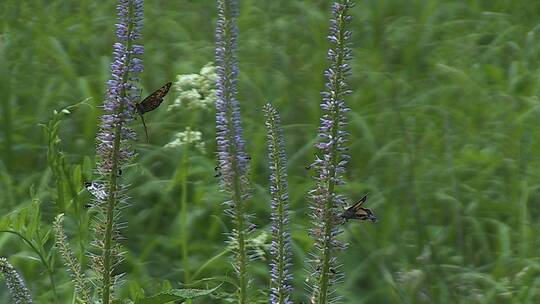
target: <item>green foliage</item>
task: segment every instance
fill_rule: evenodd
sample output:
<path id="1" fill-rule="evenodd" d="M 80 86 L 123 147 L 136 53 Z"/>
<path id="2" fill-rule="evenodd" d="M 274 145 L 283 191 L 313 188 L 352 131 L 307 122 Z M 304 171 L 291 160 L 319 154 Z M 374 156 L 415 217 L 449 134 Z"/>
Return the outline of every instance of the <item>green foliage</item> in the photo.
<path id="1" fill-rule="evenodd" d="M 57 301 L 57 294 L 54 276 L 54 255 L 50 248 L 51 246 L 49 240 L 51 233 L 50 228 L 46 228 L 43 232 L 40 209 L 40 201 L 34 198 L 31 204 L 3 217 L 0 223 L 0 234 L 11 235 L 16 237 L 24 247 L 20 254 L 22 259 L 27 261 L 36 260 L 41 263 L 40 269 L 44 270 L 47 274 L 48 281 L 50 288 L 50 293 L 48 293 L 42 298 L 52 301 Z"/>
<path id="2" fill-rule="evenodd" d="M 161 292 L 158 294 L 151 296 L 135 300 L 134 304 L 160 304 L 172 302 L 178 303 L 182 303 L 186 300 L 208 295 L 218 289 L 218 287 L 212 289 L 203 290 L 197 289 L 174 289 Z"/>
<path id="3" fill-rule="evenodd" d="M 342 236 L 350 248 L 340 256 L 346 281 L 337 287 L 348 303 L 537 303 L 540 299 L 539 226 L 540 144 L 536 130 L 539 112 L 540 29 L 537 14 L 540 4 L 529 1 L 423 1 L 359 1 L 353 11 L 355 57 L 350 85 L 356 90 L 350 99 L 351 162 L 344 192 L 353 201 L 369 191 L 371 208 L 380 219 L 378 223 L 349 223 Z M 88 240 L 89 194 L 82 190 L 82 180 L 92 180 L 96 125 L 105 89 L 114 30 L 114 2 L 49 0 L 45 1 L 2 0 L 0 15 L 0 196 L 1 229 L 19 233 L 0 233 L 0 251 L 23 276 L 37 303 L 49 303 L 54 298 L 49 273 L 54 273 L 59 303 L 71 303 L 73 291 L 69 276 L 54 259 L 50 226 L 57 213 L 66 213 L 65 229 L 78 259 L 85 265 Z M 189 266 L 190 284 L 181 288 L 205 288 L 205 276 L 224 283 L 219 292 L 234 291 L 224 234 L 228 227 L 215 177 L 213 113 L 194 113 L 182 108 L 167 112 L 164 105 L 145 117 L 152 132 L 151 144 L 135 143 L 137 162 L 122 173 L 131 186 L 132 207 L 125 210 L 124 217 L 129 223 L 123 244 L 127 252 L 121 270 L 127 274 L 120 296 L 131 299 L 134 284 L 155 295 L 166 289 L 157 282 L 168 280 L 177 288 Z M 305 197 L 312 184 L 304 168 L 314 159 L 312 146 L 319 116 L 319 93 L 323 88 L 329 1 L 265 1 L 241 0 L 240 31 L 240 97 L 255 189 L 249 208 L 259 229 L 268 228 L 269 216 L 262 107 L 269 99 L 280 109 L 285 132 L 292 217 L 291 221 L 295 303 L 305 302 L 303 262 L 311 245 L 305 229 L 308 225 Z M 180 74 L 196 73 L 213 58 L 215 1 L 180 1 L 146 1 L 144 42 L 146 51 L 143 84 L 148 92 Z M 188 126 L 202 132 L 207 154 L 189 151 L 189 171 L 182 166 L 183 148 L 167 149 L 161 147 Z M 70 110 L 55 132 L 61 143 L 43 133 L 37 124 L 49 121 L 52 112 L 88 98 L 89 105 Z M 268 290 L 267 260 L 260 260 L 252 266 L 253 289 Z M 208 297 L 195 298 L 192 303 L 219 303 L 227 300 Z M 182 259 L 182 243 L 189 246 L 189 264 Z M 8 303 L 7 289 L 0 288 L 0 303 Z M 163 103 L 172 103 L 175 97 L 172 91 Z M 185 214 L 179 212 L 185 195 Z M 179 231 L 190 231 L 185 241 Z M 133 126 L 143 136 L 141 124 Z"/>

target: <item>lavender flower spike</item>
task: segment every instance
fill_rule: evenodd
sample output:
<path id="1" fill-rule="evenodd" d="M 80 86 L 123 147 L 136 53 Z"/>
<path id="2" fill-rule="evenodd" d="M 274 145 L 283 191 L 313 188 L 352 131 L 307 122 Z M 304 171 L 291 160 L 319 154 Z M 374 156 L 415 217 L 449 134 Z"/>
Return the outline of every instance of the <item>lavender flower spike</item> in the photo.
<path id="1" fill-rule="evenodd" d="M 269 167 L 271 172 L 270 181 L 270 187 L 272 215 L 271 216 L 272 224 L 271 229 L 272 233 L 271 254 L 272 258 L 271 265 L 271 285 L 270 304 L 292 304 L 291 299 L 292 287 L 290 283 L 292 279 L 292 274 L 290 273 L 291 263 L 291 253 L 290 236 L 288 228 L 289 219 L 288 204 L 288 197 L 285 148 L 280 119 L 278 112 L 268 102 L 263 109 L 266 118 L 265 123 L 267 130 L 267 141 L 268 147 Z"/>
<path id="2" fill-rule="evenodd" d="M 118 223 L 120 206 L 126 200 L 122 193 L 122 186 L 119 182 L 117 172 L 130 161 L 134 154 L 128 142 L 136 137 L 134 131 L 126 126 L 134 118 L 136 101 L 140 100 L 139 91 L 137 85 L 139 81 L 137 74 L 143 71 L 142 61 L 140 57 L 143 53 L 143 47 L 134 43 L 141 38 L 143 15 L 143 0 L 118 0 L 117 8 L 118 20 L 116 27 L 117 42 L 113 46 L 113 60 L 111 67 L 112 78 L 107 82 L 108 88 L 100 129 L 97 138 L 97 153 L 100 159 L 97 170 L 107 193 L 93 205 L 98 209 L 98 216 L 94 226 L 95 234 L 94 246 L 101 251 L 101 256 L 91 256 L 93 271 L 98 274 L 97 286 L 100 286 L 101 303 L 106 304 L 110 303 L 113 283 L 117 278 L 112 278 L 113 268 L 122 261 L 122 253 L 117 242 L 119 235 L 119 229 L 122 225 Z"/>
<path id="3" fill-rule="evenodd" d="M 3 275 L 10 294 L 15 304 L 32 304 L 32 299 L 23 279 L 5 257 L 0 257 L 0 271 Z"/>
<path id="4" fill-rule="evenodd" d="M 233 266 L 238 277 L 237 287 L 238 303 L 247 303 L 248 279 L 247 267 L 248 263 L 247 242 L 250 231 L 254 228 L 250 223 L 245 204 L 250 195 L 250 188 L 247 176 L 249 165 L 249 158 L 245 150 L 245 143 L 242 129 L 239 103 L 236 97 L 237 93 L 238 62 L 236 56 L 238 29 L 236 23 L 238 12 L 238 5 L 236 0 L 217 0 L 218 16 L 216 31 L 216 56 L 217 70 L 216 130 L 218 167 L 221 175 L 221 183 L 222 189 L 230 194 L 230 200 L 225 203 L 228 207 L 227 214 L 231 216 L 234 226 L 230 235 L 229 240 L 235 251 Z"/>
<path id="5" fill-rule="evenodd" d="M 343 196 L 336 193 L 336 187 L 344 183 L 343 176 L 349 156 L 344 153 L 347 133 L 344 129 L 346 122 L 345 112 L 349 111 L 344 102 L 343 97 L 351 93 L 346 84 L 346 78 L 350 73 L 350 68 L 347 63 L 351 58 L 351 51 L 347 44 L 352 33 L 347 29 L 352 17 L 347 13 L 354 4 L 349 0 L 334 1 L 332 12 L 333 14 L 328 39 L 333 45 L 328 52 L 330 66 L 324 73 L 327 80 L 326 91 L 322 93 L 321 107 L 323 114 L 320 120 L 319 135 L 319 142 L 315 145 L 320 154 L 311 166 L 316 170 L 316 186 L 310 193 L 313 227 L 310 234 L 315 239 L 315 248 L 311 265 L 311 304 L 336 303 L 340 299 L 333 296 L 334 291 L 333 286 L 341 280 L 342 276 L 337 271 L 338 267 L 335 255 L 336 251 L 345 248 L 345 244 L 337 240 L 336 236 L 341 233 L 340 225 L 343 221 L 339 216 L 345 204 Z"/>

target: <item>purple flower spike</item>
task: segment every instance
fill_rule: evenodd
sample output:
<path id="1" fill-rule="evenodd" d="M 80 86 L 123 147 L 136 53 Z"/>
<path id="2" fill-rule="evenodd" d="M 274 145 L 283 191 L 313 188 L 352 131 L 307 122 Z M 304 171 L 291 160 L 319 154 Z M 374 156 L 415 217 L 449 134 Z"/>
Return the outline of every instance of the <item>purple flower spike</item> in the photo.
<path id="1" fill-rule="evenodd" d="M 238 12 L 236 1 L 220 0 L 218 3 L 218 17 L 216 33 L 216 61 L 217 65 L 216 70 L 218 75 L 217 86 L 216 114 L 218 161 L 223 178 L 224 188 L 231 191 L 236 173 L 243 179 L 242 183 L 247 185 L 247 180 L 245 180 L 249 165 L 249 158 L 245 151 L 245 142 L 243 138 L 243 130 L 241 124 L 240 106 L 236 97 L 237 91 L 238 61 L 236 57 L 238 30 L 236 23 Z"/>
<path id="2" fill-rule="evenodd" d="M 250 187 L 247 175 L 249 164 L 249 158 L 245 150 L 245 142 L 243 138 L 243 130 L 241 126 L 240 106 L 236 96 L 237 92 L 238 62 L 236 55 L 238 31 L 236 21 L 238 14 L 238 5 L 236 0 L 217 0 L 218 16 L 216 31 L 216 67 L 217 76 L 216 125 L 217 157 L 222 189 L 230 194 L 230 199 L 225 203 L 228 207 L 226 214 L 231 216 L 234 226 L 229 237 L 232 246 L 235 250 L 233 265 L 237 275 L 238 297 L 238 303 L 243 304 L 248 303 L 248 275 L 247 271 L 249 256 L 247 252 L 247 243 L 249 234 L 255 227 L 250 223 L 245 204 L 250 195 Z"/>
<path id="3" fill-rule="evenodd" d="M 111 79 L 107 83 L 108 88 L 106 98 L 103 107 L 104 113 L 101 119 L 101 127 L 97 137 L 98 146 L 97 150 L 101 160 L 98 167 L 98 171 L 105 180 L 114 172 L 121 167 L 135 154 L 129 150 L 128 141 L 135 139 L 135 133 L 125 125 L 135 118 L 134 104 L 140 99 L 138 85 L 139 79 L 137 74 L 143 71 L 142 60 L 138 57 L 143 54 L 143 47 L 133 43 L 135 39 L 140 38 L 141 34 L 143 17 L 143 0 L 119 0 L 117 7 L 118 19 L 116 35 L 118 40 L 113 46 L 113 60 L 111 64 Z"/>
<path id="4" fill-rule="evenodd" d="M 292 304 L 291 300 L 292 286 L 291 287 L 292 275 L 290 272 L 291 264 L 291 251 L 290 236 L 288 228 L 289 219 L 288 202 L 289 202 L 287 186 L 286 159 L 284 143 L 279 114 L 271 104 L 266 104 L 263 110 L 266 118 L 265 123 L 267 130 L 267 139 L 269 162 L 269 167 L 271 172 L 270 181 L 271 206 L 272 210 L 271 221 L 272 242 L 271 245 L 271 281 L 270 304 Z"/>
<path id="5" fill-rule="evenodd" d="M 336 193 L 336 186 L 344 184 L 343 175 L 350 156 L 344 153 L 348 134 L 344 129 L 347 123 L 345 113 L 349 111 L 343 99 L 347 95 L 351 93 L 347 86 L 346 79 L 350 74 L 350 68 L 347 62 L 352 58 L 348 42 L 352 33 L 347 29 L 352 17 L 347 13 L 354 4 L 349 0 L 342 0 L 334 2 L 332 9 L 333 18 L 331 19 L 330 32 L 328 39 L 333 46 L 329 49 L 327 56 L 331 64 L 324 74 L 327 79 L 326 91 L 321 93 L 322 97 L 321 108 L 323 112 L 318 130 L 319 141 L 315 146 L 319 151 L 316 161 L 310 166 L 316 170 L 316 188 L 310 191 L 311 206 L 313 227 L 310 232 L 315 241 L 315 249 L 312 255 L 310 274 L 311 303 L 334 303 L 340 300 L 333 295 L 334 291 L 333 286 L 342 279 L 342 275 L 338 273 L 339 266 L 335 257 L 336 251 L 343 249 L 347 246 L 335 238 L 341 233 L 340 225 L 342 221 L 339 215 L 343 212 L 343 208 L 345 204 L 343 196 Z"/>
<path id="6" fill-rule="evenodd" d="M 100 130 L 96 136 L 99 161 L 97 169 L 106 195 L 96 197 L 96 201 L 93 205 L 98 211 L 98 216 L 94 224 L 95 236 L 93 245 L 103 253 L 99 255 L 91 255 L 92 268 L 98 275 L 95 285 L 99 287 L 99 292 L 101 303 L 110 304 L 112 288 L 118 277 L 112 277 L 113 270 L 122 260 L 122 253 L 117 242 L 120 237 L 119 229 L 126 226 L 119 222 L 120 210 L 126 199 L 122 192 L 123 187 L 119 181 L 118 173 L 135 155 L 129 143 L 136 138 L 135 132 L 127 126 L 134 118 L 136 102 L 140 100 L 138 85 L 139 79 L 138 74 L 144 70 L 140 57 L 144 51 L 141 45 L 135 44 L 135 40 L 140 39 L 143 19 L 143 0 L 118 0 L 117 10 L 118 18 L 116 29 L 117 42 L 113 45 L 113 56 L 111 66 L 111 78 L 107 83 L 107 92 L 103 107 L 104 113 L 101 118 Z"/>

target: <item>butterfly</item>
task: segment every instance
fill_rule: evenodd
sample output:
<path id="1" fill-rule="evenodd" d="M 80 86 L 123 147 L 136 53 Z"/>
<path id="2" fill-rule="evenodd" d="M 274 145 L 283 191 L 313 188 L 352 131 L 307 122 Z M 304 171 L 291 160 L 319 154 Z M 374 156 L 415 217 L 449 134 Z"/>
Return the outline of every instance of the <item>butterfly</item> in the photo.
<path id="1" fill-rule="evenodd" d="M 168 82 L 157 90 L 155 91 L 147 97 L 142 100 L 141 102 L 136 104 L 136 109 L 141 118 L 145 132 L 147 141 L 148 143 L 148 134 L 143 115 L 144 113 L 149 112 L 157 108 L 163 102 L 163 98 L 167 95 L 172 84 L 172 82 Z"/>
<path id="2" fill-rule="evenodd" d="M 95 197 L 99 200 L 103 201 L 107 199 L 107 193 L 104 184 L 96 182 L 86 182 L 88 181 L 84 182 L 84 186 L 87 190 L 89 192 Z"/>
<path id="3" fill-rule="evenodd" d="M 369 220 L 375 223 L 378 219 L 377 218 L 370 209 L 361 206 L 367 201 L 367 195 L 363 196 L 358 202 L 349 207 L 342 213 L 340 217 L 347 221 L 351 219 L 365 220 Z"/>

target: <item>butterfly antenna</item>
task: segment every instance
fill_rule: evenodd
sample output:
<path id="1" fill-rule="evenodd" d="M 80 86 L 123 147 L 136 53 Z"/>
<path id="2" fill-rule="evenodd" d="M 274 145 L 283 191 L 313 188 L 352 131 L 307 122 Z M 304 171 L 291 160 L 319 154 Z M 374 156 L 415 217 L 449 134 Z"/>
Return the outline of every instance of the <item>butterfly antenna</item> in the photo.
<path id="1" fill-rule="evenodd" d="M 144 131 L 145 131 L 146 139 L 147 143 L 149 143 L 149 139 L 146 124 L 145 126 L 145 121 L 143 115 L 140 115 L 143 125 Z"/>

